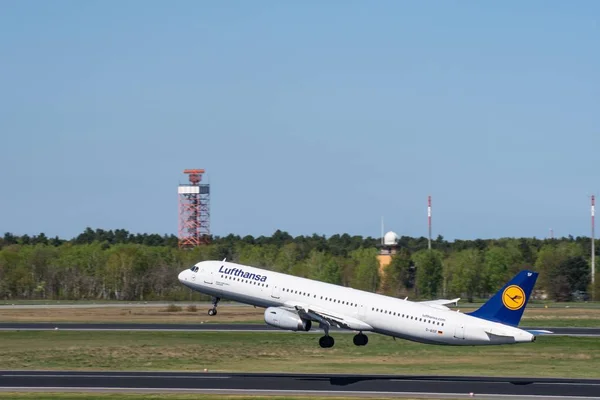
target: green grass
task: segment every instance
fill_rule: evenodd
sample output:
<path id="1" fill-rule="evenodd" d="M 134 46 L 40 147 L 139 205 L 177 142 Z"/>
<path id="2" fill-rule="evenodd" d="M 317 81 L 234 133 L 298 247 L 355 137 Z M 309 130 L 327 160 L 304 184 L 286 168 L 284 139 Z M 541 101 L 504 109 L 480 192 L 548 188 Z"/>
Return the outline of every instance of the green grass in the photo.
<path id="1" fill-rule="evenodd" d="M 100 332 L 34 331 L 12 332 L 0 332 L 0 365 L 2 369 L 136 370 L 158 370 L 207 371 L 276 372 L 421 374 L 559 377 L 597 377 L 598 372 L 589 366 L 600 365 L 600 338 L 540 337 L 536 343 L 485 347 L 458 347 L 425 345 L 372 334 L 366 348 L 352 345 L 352 334 L 337 334 L 335 348 L 322 350 L 317 343 L 318 335 L 296 333 L 198 332 Z"/>
<path id="2" fill-rule="evenodd" d="M 525 318 L 520 321 L 519 327 L 527 328 L 528 327 L 543 327 L 552 328 L 561 327 L 584 328 L 595 328 L 600 327 L 600 319 L 575 319 L 548 318 L 542 319 L 533 318 L 529 319 Z M 260 320 L 243 321 L 227 321 L 226 324 L 248 324 L 265 325 L 264 320 Z M 222 324 L 224 321 L 214 320 L 209 320 L 204 323 L 207 324 Z M 191 325 L 197 324 L 197 322 L 184 322 Z M 116 323 L 121 323 L 124 321 L 113 321 Z"/>

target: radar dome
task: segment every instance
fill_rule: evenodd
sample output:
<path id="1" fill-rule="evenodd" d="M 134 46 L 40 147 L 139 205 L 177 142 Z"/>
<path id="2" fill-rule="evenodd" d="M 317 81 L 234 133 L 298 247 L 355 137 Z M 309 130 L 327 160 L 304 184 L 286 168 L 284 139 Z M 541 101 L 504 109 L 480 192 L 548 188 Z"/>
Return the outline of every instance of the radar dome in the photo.
<path id="1" fill-rule="evenodd" d="M 384 236 L 384 245 L 395 245 L 397 244 L 399 240 L 399 236 L 394 232 L 392 231 L 388 231 Z"/>

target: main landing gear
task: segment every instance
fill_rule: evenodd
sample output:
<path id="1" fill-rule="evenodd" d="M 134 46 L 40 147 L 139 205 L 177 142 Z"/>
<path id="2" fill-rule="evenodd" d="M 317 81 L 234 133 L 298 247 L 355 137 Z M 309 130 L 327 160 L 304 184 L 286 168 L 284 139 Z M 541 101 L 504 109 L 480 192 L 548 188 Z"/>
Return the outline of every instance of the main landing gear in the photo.
<path id="1" fill-rule="evenodd" d="M 326 335 L 321 337 L 319 340 L 320 347 L 325 348 L 329 348 L 333 347 L 335 342 L 333 337 L 329 336 L 327 332 Z M 362 333 L 355 335 L 353 339 L 353 343 L 357 346 L 363 346 L 367 345 L 368 341 L 368 336 Z"/>
<path id="2" fill-rule="evenodd" d="M 353 343 L 357 346 L 365 346 L 368 342 L 368 337 L 364 334 L 361 331 L 359 334 L 355 335 L 353 339 Z"/>
<path id="3" fill-rule="evenodd" d="M 326 335 L 327 336 L 323 336 L 319 339 L 319 343 L 320 347 L 325 348 L 329 348 L 333 347 L 335 342 L 333 337 Z"/>
<path id="4" fill-rule="evenodd" d="M 333 338 L 334 337 L 329 336 L 329 324 L 324 323 L 320 323 L 320 328 L 324 329 L 325 336 L 322 336 L 319 340 L 319 344 L 321 348 L 329 348 L 333 347 L 335 342 Z"/>
<path id="5" fill-rule="evenodd" d="M 217 306 L 220 300 L 220 298 L 218 297 L 214 297 L 212 300 L 213 308 L 212 308 L 208 310 L 208 314 L 209 316 L 213 316 L 217 315 Z"/>

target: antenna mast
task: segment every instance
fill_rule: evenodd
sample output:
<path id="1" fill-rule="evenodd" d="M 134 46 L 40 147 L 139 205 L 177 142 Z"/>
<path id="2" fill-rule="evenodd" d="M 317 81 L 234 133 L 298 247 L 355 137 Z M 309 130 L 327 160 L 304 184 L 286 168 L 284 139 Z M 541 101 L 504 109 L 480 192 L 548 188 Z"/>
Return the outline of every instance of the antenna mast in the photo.
<path id="1" fill-rule="evenodd" d="M 591 273 L 592 295 L 592 300 L 595 300 L 595 197 L 593 194 L 591 197 Z"/>
<path id="2" fill-rule="evenodd" d="M 384 243 L 384 218 L 382 215 L 381 220 L 381 244 L 383 247 Z"/>
<path id="3" fill-rule="evenodd" d="M 431 237 L 432 233 L 431 218 L 431 195 L 429 195 L 428 198 L 428 249 L 431 250 Z"/>

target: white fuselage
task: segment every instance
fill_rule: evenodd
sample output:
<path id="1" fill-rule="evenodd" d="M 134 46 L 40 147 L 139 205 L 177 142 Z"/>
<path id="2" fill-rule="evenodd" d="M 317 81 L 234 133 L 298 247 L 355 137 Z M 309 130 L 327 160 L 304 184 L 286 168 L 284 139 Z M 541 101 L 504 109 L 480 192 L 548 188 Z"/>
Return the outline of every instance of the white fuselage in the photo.
<path id="1" fill-rule="evenodd" d="M 198 271 L 186 270 L 180 273 L 179 280 L 185 285 L 196 291 L 210 295 L 260 307 L 291 307 L 300 304 L 356 320 L 360 331 L 369 331 L 422 343 L 456 345 L 489 345 L 531 342 L 536 338 L 530 333 L 518 328 L 485 320 L 440 307 L 418 303 L 313 280 L 293 276 L 229 262 L 205 261 L 197 264 Z"/>

